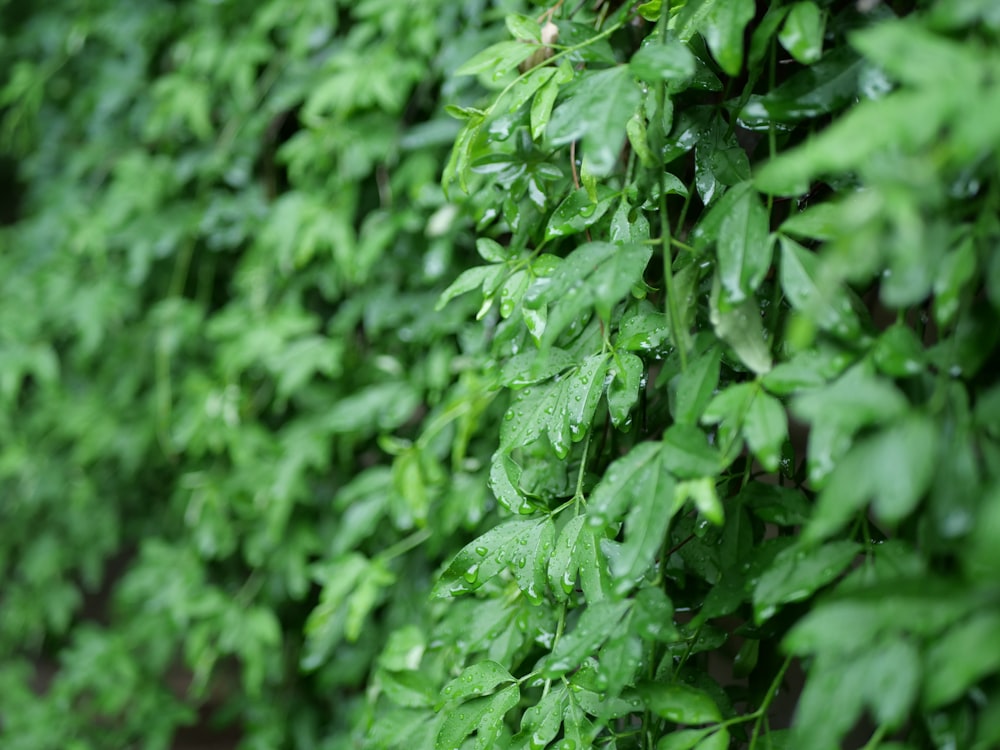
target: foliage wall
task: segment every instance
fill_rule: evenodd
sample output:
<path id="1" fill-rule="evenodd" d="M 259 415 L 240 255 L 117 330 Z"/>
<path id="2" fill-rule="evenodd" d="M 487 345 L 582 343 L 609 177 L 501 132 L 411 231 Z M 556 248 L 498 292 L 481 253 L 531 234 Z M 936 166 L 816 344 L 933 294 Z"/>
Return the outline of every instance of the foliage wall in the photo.
<path id="1" fill-rule="evenodd" d="M 689 0 L 685 3 L 206 0 L 23 5 L 0 0 L 0 175 L 4 176 L 0 248 L 0 740 L 13 749 L 169 747 L 177 728 L 208 719 L 241 728 L 243 748 L 812 748 L 991 748 L 1000 744 L 1000 382 L 1000 219 L 1000 18 L 993 0 L 898 2 Z"/>

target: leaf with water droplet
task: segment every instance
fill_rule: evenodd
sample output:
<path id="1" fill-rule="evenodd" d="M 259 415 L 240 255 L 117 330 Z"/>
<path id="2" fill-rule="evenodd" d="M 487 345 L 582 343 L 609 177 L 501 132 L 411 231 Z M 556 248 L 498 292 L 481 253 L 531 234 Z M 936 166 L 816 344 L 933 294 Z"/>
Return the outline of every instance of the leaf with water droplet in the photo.
<path id="1" fill-rule="evenodd" d="M 656 477 L 662 470 L 661 460 L 662 454 L 661 444 L 652 441 L 637 444 L 624 456 L 613 462 L 607 469 L 604 475 L 591 494 L 588 506 L 588 515 L 597 522 L 599 526 L 606 526 L 620 521 L 628 508 L 637 501 L 644 487 L 656 481 Z"/>
<path id="2" fill-rule="evenodd" d="M 859 544 L 845 540 L 831 542 L 814 549 L 793 546 L 779 553 L 771 565 L 759 578 L 753 592 L 755 618 L 759 624 L 772 615 L 780 605 L 806 599 L 819 589 L 833 581 L 857 556 L 862 549 Z"/>
<path id="3" fill-rule="evenodd" d="M 508 564 L 506 559 L 497 560 L 497 554 L 488 554 L 492 552 L 508 551 L 513 545 L 518 537 L 538 521 L 527 519 L 510 521 L 496 526 L 464 547 L 453 559 L 437 581 L 432 591 L 433 597 L 446 598 L 475 590 L 498 574 Z M 468 571 L 474 566 L 478 566 L 476 580 L 472 582 L 467 580 Z M 476 550 L 485 548 L 488 553 L 485 557 Z"/>
<path id="4" fill-rule="evenodd" d="M 508 455 L 497 451 L 492 458 L 489 482 L 490 488 L 501 505 L 514 513 L 527 514 L 534 512 L 535 507 L 524 495 L 520 489 L 519 483 L 522 471 L 520 466 Z"/>
<path id="5" fill-rule="evenodd" d="M 587 357 L 576 371 L 571 373 L 566 379 L 568 422 L 571 438 L 575 442 L 581 440 L 590 428 L 604 387 L 604 381 L 610 356 L 604 351 Z"/>
<path id="6" fill-rule="evenodd" d="M 585 608 L 575 626 L 560 639 L 551 653 L 543 659 L 540 670 L 545 679 L 555 679 L 577 668 L 588 655 L 594 652 L 617 630 L 622 619 L 632 606 L 631 600 L 605 600 L 590 604 Z"/>
<path id="7" fill-rule="evenodd" d="M 522 553 L 512 571 L 519 587 L 532 604 L 541 604 L 546 586 L 546 573 L 555 536 L 554 522 L 547 517 L 532 526 L 527 528 L 517 537 L 516 542 L 521 548 Z"/>
<path id="8" fill-rule="evenodd" d="M 580 233 L 600 220 L 612 205 L 617 196 L 616 192 L 606 185 L 598 185 L 597 201 L 593 199 L 585 188 L 576 189 L 567 196 L 553 212 L 546 227 L 545 240 Z"/>
<path id="9" fill-rule="evenodd" d="M 639 392 L 644 372 L 644 364 L 638 356 L 630 352 L 620 352 L 614 360 L 615 378 L 608 384 L 607 397 L 609 412 L 613 424 L 620 429 L 624 428 L 629 421 L 631 412 L 639 398 Z"/>
<path id="10" fill-rule="evenodd" d="M 766 470 L 772 473 L 778 470 L 782 447 L 788 436 L 788 424 L 785 410 L 780 401 L 759 389 L 750 403 L 744 420 L 743 433 L 751 450 Z"/>
<path id="11" fill-rule="evenodd" d="M 528 750 L 541 750 L 551 743 L 558 733 L 563 720 L 563 716 L 569 697 L 566 685 L 558 685 L 548 692 L 534 705 L 525 710 L 521 720 L 520 731 L 512 738 L 512 747 L 517 749 L 524 748 Z"/>
<path id="12" fill-rule="evenodd" d="M 668 472 L 662 470 L 646 473 L 642 486 L 630 488 L 633 494 L 625 520 L 624 541 L 619 550 L 619 554 L 612 560 L 611 570 L 615 580 L 615 590 L 618 595 L 622 595 L 636 585 L 653 563 L 663 543 L 669 523 L 680 506 L 675 501 L 674 492 L 675 482 Z"/>
<path id="13" fill-rule="evenodd" d="M 664 466 L 679 478 L 714 477 L 722 470 L 722 460 L 720 454 L 708 441 L 708 437 L 703 430 L 692 425 L 675 424 L 669 427 L 664 433 L 662 441 Z"/>
<path id="14" fill-rule="evenodd" d="M 566 601 L 573 590 L 576 582 L 578 564 L 574 554 L 579 536 L 585 520 L 586 515 L 578 515 L 571 518 L 562 528 L 555 543 L 554 549 L 548 561 L 547 574 L 550 590 L 555 598 L 559 601 Z"/>
<path id="15" fill-rule="evenodd" d="M 474 731 L 476 732 L 476 747 L 485 750 L 492 747 L 503 725 L 503 716 L 520 701 L 520 690 L 516 682 L 489 696 L 475 698 L 464 703 L 452 710 L 446 712 L 435 740 L 435 750 L 454 750 L 461 747 L 466 738 Z"/>
<path id="16" fill-rule="evenodd" d="M 470 696 L 483 696 L 492 692 L 496 687 L 505 683 L 515 682 L 515 679 L 503 665 L 491 660 L 485 660 L 464 668 L 460 675 L 449 681 L 441 690 L 441 702 L 461 700 Z"/>
<path id="17" fill-rule="evenodd" d="M 697 424 L 712 398 L 719 381 L 721 352 L 718 346 L 713 346 L 689 363 L 686 369 L 670 381 L 671 408 L 675 421 L 681 424 Z"/>

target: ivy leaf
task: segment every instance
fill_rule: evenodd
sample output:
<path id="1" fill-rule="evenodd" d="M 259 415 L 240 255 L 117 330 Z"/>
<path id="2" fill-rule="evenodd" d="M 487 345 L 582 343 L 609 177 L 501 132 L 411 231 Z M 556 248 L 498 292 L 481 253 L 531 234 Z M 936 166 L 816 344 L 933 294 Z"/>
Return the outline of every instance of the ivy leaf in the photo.
<path id="1" fill-rule="evenodd" d="M 553 145 L 563 145 L 582 139 L 591 174 L 598 177 L 607 176 L 614 168 L 625 140 L 625 125 L 640 104 L 641 95 L 628 66 L 617 66 L 603 70 L 586 72 L 579 77 L 571 95 L 554 111 L 548 125 L 548 138 Z"/>
<path id="2" fill-rule="evenodd" d="M 441 575 L 432 589 L 432 597 L 447 598 L 476 590 L 507 567 L 519 548 L 516 541 L 523 533 L 539 523 L 535 520 L 526 519 L 510 521 L 494 527 L 461 549 Z"/>
<path id="3" fill-rule="evenodd" d="M 800 63 L 808 65 L 818 61 L 822 55 L 823 39 L 825 20 L 822 12 L 816 4 L 810 0 L 796 2 L 790 9 L 778 37 L 783 47 Z"/>
<path id="4" fill-rule="evenodd" d="M 631 599 L 617 601 L 609 600 L 587 604 L 574 628 L 560 639 L 551 652 L 541 663 L 540 672 L 545 679 L 556 679 L 578 667 L 586 657 L 594 652 L 618 629 L 620 622 L 632 606 Z"/>

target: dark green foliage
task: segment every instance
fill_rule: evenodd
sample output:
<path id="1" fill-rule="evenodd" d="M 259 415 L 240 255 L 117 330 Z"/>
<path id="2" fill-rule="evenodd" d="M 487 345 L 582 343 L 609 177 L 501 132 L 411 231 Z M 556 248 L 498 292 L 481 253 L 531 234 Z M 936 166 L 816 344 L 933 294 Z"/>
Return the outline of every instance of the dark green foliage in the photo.
<path id="1" fill-rule="evenodd" d="M 990 749 L 1000 743 L 1000 555 L 1000 354 L 1000 162 L 1000 20 L 992 0 L 938 0 L 915 4 L 702 0 L 633 3 L 409 2 L 87 2 L 68 13 L 1 2 L 0 173 L 8 183 L 0 231 L 0 738 L 11 749 L 163 747 L 201 711 L 240 728 L 245 748 L 608 748 L 656 750 L 870 747 Z M 791 718 L 775 698 L 788 690 L 798 700 Z"/>

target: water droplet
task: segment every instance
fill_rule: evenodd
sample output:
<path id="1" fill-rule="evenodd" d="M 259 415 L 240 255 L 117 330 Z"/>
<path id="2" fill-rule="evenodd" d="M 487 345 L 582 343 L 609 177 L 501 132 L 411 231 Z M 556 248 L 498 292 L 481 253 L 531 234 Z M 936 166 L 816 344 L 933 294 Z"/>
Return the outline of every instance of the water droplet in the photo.
<path id="1" fill-rule="evenodd" d="M 480 565 L 477 563 L 468 567 L 463 574 L 463 577 L 468 583 L 473 584 L 477 582 Z"/>
<path id="2" fill-rule="evenodd" d="M 477 546 L 475 549 L 476 554 L 484 558 L 488 553 L 489 550 L 485 547 L 481 546 Z"/>

